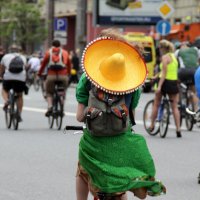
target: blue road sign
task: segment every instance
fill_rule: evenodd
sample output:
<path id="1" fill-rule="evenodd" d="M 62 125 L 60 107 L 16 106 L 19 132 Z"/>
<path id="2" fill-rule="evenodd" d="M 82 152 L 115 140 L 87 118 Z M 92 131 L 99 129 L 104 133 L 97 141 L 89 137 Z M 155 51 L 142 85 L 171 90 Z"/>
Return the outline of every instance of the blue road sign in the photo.
<path id="1" fill-rule="evenodd" d="M 163 36 L 167 35 L 170 31 L 171 30 L 171 26 L 169 22 L 166 20 L 161 20 L 157 23 L 156 28 L 156 30 L 159 34 Z"/>
<path id="2" fill-rule="evenodd" d="M 55 18 L 54 21 L 54 30 L 57 31 L 66 31 L 67 27 L 67 22 L 66 18 Z"/>

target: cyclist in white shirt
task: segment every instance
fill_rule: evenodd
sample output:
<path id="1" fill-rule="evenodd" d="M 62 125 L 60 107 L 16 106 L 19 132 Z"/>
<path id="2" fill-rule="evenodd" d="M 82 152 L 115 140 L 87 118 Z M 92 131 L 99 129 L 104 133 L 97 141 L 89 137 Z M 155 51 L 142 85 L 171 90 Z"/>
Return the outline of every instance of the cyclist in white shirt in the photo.
<path id="1" fill-rule="evenodd" d="M 2 96 L 4 100 L 4 105 L 3 109 L 6 110 L 9 103 L 8 100 L 8 94 L 10 89 L 13 89 L 17 94 L 18 92 L 18 106 L 20 114 L 18 121 L 22 121 L 21 114 L 23 106 L 23 92 L 25 89 L 26 72 L 25 68 L 26 64 L 26 57 L 21 54 L 20 53 L 20 47 L 15 45 L 12 45 L 9 50 L 10 50 L 10 53 L 4 55 L 1 61 L 0 68 L 0 77 L 4 78 L 3 79 L 2 90 Z M 11 62 L 12 64 L 14 59 L 15 61 L 15 67 L 16 65 L 20 66 L 21 63 L 22 69 L 18 72 L 12 72 L 14 71 L 10 69 L 11 67 Z"/>

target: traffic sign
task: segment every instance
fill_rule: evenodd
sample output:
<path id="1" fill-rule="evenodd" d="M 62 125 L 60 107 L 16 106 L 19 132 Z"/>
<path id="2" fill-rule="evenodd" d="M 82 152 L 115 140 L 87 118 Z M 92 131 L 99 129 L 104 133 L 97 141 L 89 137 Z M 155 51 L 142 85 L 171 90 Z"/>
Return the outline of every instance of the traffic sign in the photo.
<path id="1" fill-rule="evenodd" d="M 156 28 L 156 30 L 159 34 L 163 36 L 167 35 L 170 31 L 171 30 L 171 26 L 169 22 L 166 20 L 161 20 L 157 23 Z"/>
<path id="2" fill-rule="evenodd" d="M 54 30 L 57 31 L 66 31 L 67 27 L 67 22 L 66 18 L 55 18 L 54 21 Z"/>
<path id="3" fill-rule="evenodd" d="M 171 16 L 174 11 L 174 9 L 171 4 L 167 1 L 163 1 L 165 2 L 162 2 L 158 8 L 158 12 L 159 12 L 163 19 L 165 19 Z"/>

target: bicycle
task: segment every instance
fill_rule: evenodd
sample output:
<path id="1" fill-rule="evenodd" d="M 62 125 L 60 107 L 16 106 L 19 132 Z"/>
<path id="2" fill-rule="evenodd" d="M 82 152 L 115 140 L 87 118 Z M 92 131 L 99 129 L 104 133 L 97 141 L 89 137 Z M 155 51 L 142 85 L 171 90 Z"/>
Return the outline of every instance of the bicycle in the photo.
<path id="1" fill-rule="evenodd" d="M 158 112 L 157 118 L 155 122 L 154 129 L 155 130 L 151 131 L 149 129 L 151 122 L 151 117 L 153 106 L 154 101 L 153 99 L 147 102 L 147 103 L 144 109 L 143 116 L 143 121 L 145 129 L 149 135 L 154 136 L 158 134 L 159 133 L 161 138 L 167 137 L 166 136 L 169 124 L 170 114 L 170 107 L 169 103 L 170 101 L 166 95 L 165 93 L 162 97 L 161 102 L 159 107 Z"/>
<path id="2" fill-rule="evenodd" d="M 94 199 L 92 200 L 115 200 L 116 197 L 119 197 L 125 193 L 118 195 L 116 195 L 103 192 L 97 192 L 96 195 L 98 196 L 94 197 Z M 80 131 L 82 132 L 84 128 L 83 126 L 65 126 L 64 131 L 65 134 L 67 132 L 65 131 L 72 130 Z"/>
<path id="3" fill-rule="evenodd" d="M 62 122 L 64 115 L 64 106 L 65 92 L 65 88 L 63 86 L 61 81 L 56 81 L 55 84 L 53 98 L 53 107 L 52 112 L 48 117 L 49 128 L 53 128 L 54 122 L 55 120 L 56 122 L 57 131 L 58 130 L 60 130 L 62 126 Z"/>
<path id="4" fill-rule="evenodd" d="M 194 117 L 187 112 L 186 109 L 187 108 L 192 111 L 194 111 L 194 104 L 192 100 L 193 94 L 191 90 L 189 88 L 187 83 L 180 83 L 179 87 L 180 89 L 180 99 L 179 103 L 180 117 L 180 124 L 182 124 L 183 117 L 184 119 L 185 117 L 185 121 L 186 127 L 188 131 L 192 131 L 194 123 L 195 123 L 194 118 Z"/>
<path id="5" fill-rule="evenodd" d="M 19 119 L 20 114 L 19 111 L 17 103 L 18 99 L 18 95 L 12 88 L 9 92 L 9 96 L 8 105 L 6 109 L 5 110 L 5 119 L 7 128 L 10 129 L 12 124 L 13 124 L 14 131 L 18 129 Z"/>
<path id="6" fill-rule="evenodd" d="M 28 75 L 27 82 L 29 86 L 29 88 L 32 84 L 33 86 L 35 90 L 35 91 L 39 91 L 39 89 L 41 85 L 41 79 L 37 76 L 37 72 L 32 71 L 28 72 Z"/>
<path id="7" fill-rule="evenodd" d="M 165 93 L 162 97 L 160 105 L 158 110 L 158 114 L 157 118 L 155 122 L 154 129 L 152 132 L 149 129 L 151 122 L 151 117 L 153 106 L 154 101 L 153 99 L 148 102 L 147 103 L 144 109 L 143 117 L 143 121 L 145 129 L 149 135 L 154 136 L 158 134 L 159 133 L 161 138 L 165 138 L 167 133 L 168 128 L 170 121 L 170 113 L 171 115 L 170 105 L 169 105 L 171 100 L 169 100 Z M 178 104 L 178 108 L 180 112 L 180 125 L 182 125 L 182 122 L 185 117 L 186 126 L 187 130 L 191 131 L 193 127 L 194 121 L 193 117 L 186 112 L 186 108 L 192 108 L 193 111 L 194 109 L 194 105 L 191 100 L 192 96 L 191 92 L 185 84 L 181 83 L 180 86 L 180 100 Z"/>

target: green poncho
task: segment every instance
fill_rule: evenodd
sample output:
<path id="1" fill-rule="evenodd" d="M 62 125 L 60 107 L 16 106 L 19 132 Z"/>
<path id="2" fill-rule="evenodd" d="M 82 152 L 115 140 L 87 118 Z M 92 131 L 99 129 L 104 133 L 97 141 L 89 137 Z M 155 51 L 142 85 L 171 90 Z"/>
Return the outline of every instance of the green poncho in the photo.
<path id="1" fill-rule="evenodd" d="M 145 139 L 141 135 L 137 134 L 133 134 L 130 129 L 126 132 L 118 136 L 108 137 L 94 137 L 85 129 L 79 145 L 79 161 L 84 170 L 88 173 L 91 183 L 94 187 L 99 189 L 101 192 L 112 193 L 122 192 L 134 189 L 135 188 L 146 187 L 149 195 L 155 196 L 165 192 L 164 186 L 158 181 L 154 181 L 153 179 L 155 175 L 155 169 L 153 160 L 149 152 Z M 76 93 L 77 101 L 87 106 L 87 103 L 89 94 L 87 88 L 87 80 L 84 74 L 81 78 L 77 87 Z M 142 91 L 138 90 L 133 93 L 133 99 L 132 106 L 133 110 L 137 105 L 141 92 Z"/>

